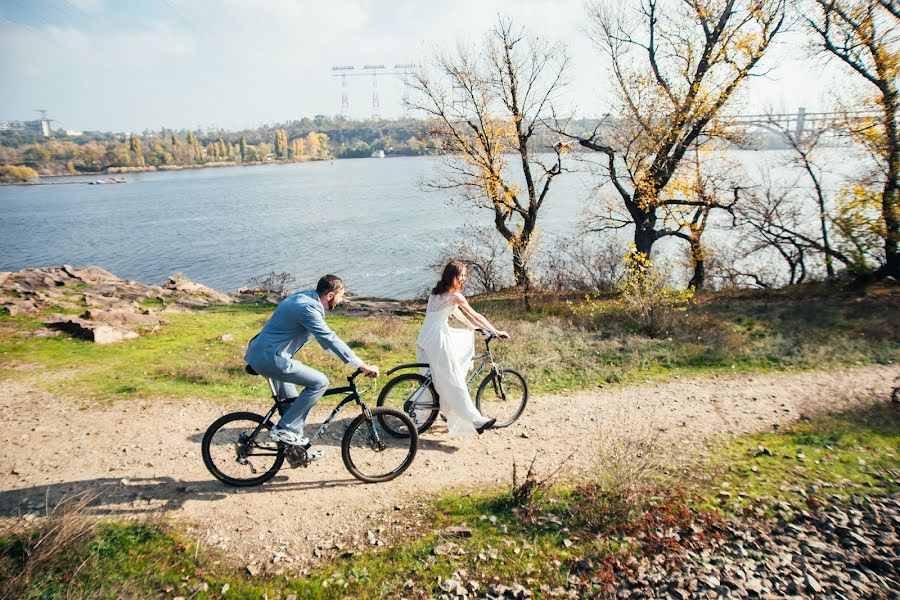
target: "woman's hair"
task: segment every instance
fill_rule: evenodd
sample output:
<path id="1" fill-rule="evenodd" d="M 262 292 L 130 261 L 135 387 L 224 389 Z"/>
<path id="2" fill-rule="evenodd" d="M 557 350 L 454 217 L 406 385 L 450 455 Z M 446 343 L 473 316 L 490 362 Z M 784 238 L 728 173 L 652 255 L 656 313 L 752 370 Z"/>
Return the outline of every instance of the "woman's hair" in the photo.
<path id="1" fill-rule="evenodd" d="M 436 285 L 430 292 L 435 295 L 439 295 L 447 293 L 454 284 L 456 277 L 466 271 L 466 265 L 461 260 L 453 259 L 446 264 L 444 268 L 440 279 Z"/>

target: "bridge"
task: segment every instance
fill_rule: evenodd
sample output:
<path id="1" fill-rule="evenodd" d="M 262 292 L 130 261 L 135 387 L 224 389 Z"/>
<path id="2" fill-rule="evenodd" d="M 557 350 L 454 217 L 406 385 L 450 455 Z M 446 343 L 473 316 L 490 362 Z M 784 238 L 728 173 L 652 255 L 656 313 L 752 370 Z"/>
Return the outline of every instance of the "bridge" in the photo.
<path id="1" fill-rule="evenodd" d="M 847 132 L 849 124 L 880 117 L 880 112 L 873 109 L 839 112 L 807 112 L 806 107 L 800 107 L 796 113 L 774 113 L 724 116 L 720 119 L 729 125 L 734 125 L 761 128 L 781 136 L 790 131 L 798 139 L 802 138 L 804 132 L 810 130 L 814 131 L 828 129 L 834 132 Z"/>

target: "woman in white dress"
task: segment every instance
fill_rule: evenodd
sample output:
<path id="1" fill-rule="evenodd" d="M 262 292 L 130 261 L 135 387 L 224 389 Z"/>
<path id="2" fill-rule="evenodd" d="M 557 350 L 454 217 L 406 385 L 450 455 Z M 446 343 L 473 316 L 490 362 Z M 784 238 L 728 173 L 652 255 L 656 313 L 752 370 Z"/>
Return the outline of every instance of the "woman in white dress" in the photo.
<path id="1" fill-rule="evenodd" d="M 474 351 L 474 330 L 480 326 L 502 339 L 509 338 L 507 332 L 498 330 L 484 317 L 471 307 L 461 292 L 467 279 L 466 265 L 461 261 L 453 259 L 445 266 L 441 278 L 430 294 L 424 322 L 418 336 L 416 347 L 417 361 L 429 363 L 435 389 L 439 396 L 441 411 L 446 418 L 449 435 L 453 437 L 466 437 L 476 433 L 480 434 L 495 424 L 495 419 L 481 415 L 473 404 L 466 382 L 467 371 L 471 368 Z M 451 328 L 448 321 L 451 315 L 465 325 L 467 329 Z"/>

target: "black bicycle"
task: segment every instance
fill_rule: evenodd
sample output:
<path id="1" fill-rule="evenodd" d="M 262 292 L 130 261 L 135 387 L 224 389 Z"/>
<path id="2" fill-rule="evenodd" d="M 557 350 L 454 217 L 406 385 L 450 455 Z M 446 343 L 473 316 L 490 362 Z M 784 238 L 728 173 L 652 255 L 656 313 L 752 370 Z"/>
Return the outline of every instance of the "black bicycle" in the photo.
<path id="1" fill-rule="evenodd" d="M 528 400 L 528 387 L 524 375 L 517 370 L 501 366 L 495 362 L 490 344 L 497 336 L 479 327 L 478 332 L 485 336 L 485 351 L 473 357 L 477 364 L 467 381 L 470 385 L 487 368 L 487 375 L 478 387 L 475 397 L 475 404 L 481 414 L 496 419 L 494 428 L 506 427 L 518 419 L 524 411 Z M 388 371 L 386 375 L 413 368 L 427 371 L 423 373 L 404 373 L 387 382 L 378 397 L 377 406 L 381 408 L 394 408 L 400 410 L 412 419 L 418 433 L 424 433 L 434 423 L 439 413 L 439 396 L 433 385 L 428 363 L 410 363 L 398 366 Z M 409 434 L 403 429 L 395 430 L 388 420 L 381 423 L 390 434 L 398 437 L 405 437 Z"/>
<path id="2" fill-rule="evenodd" d="M 294 467 L 307 467 L 317 454 L 309 449 L 328 428 L 336 416 L 348 404 L 355 401 L 362 413 L 350 422 L 343 436 L 341 446 L 344 465 L 355 478 L 368 483 L 387 482 L 402 474 L 412 463 L 417 451 L 418 437 L 415 425 L 408 415 L 388 407 L 369 408 L 361 399 L 354 379 L 363 372 L 358 368 L 348 379 L 349 386 L 327 389 L 325 396 L 347 394 L 305 446 L 292 446 L 268 440 L 268 432 L 275 426 L 271 420 L 277 411 L 281 417 L 291 401 L 279 401 L 273 380 L 267 379 L 275 403 L 265 416 L 250 412 L 237 412 L 225 415 L 214 422 L 205 433 L 201 445 L 203 461 L 214 477 L 228 485 L 246 487 L 259 485 L 273 478 L 286 460 Z M 249 365 L 245 368 L 249 374 L 258 375 Z"/>

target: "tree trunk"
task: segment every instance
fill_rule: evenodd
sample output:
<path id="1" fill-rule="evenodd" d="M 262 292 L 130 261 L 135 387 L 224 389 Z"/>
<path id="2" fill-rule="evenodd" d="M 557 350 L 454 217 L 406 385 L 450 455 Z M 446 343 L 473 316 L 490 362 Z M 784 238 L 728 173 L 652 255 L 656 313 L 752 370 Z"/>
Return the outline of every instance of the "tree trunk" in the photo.
<path id="1" fill-rule="evenodd" d="M 696 292 L 702 290 L 705 286 L 705 264 L 703 247 L 698 240 L 691 240 L 691 254 L 694 271 L 688 286 L 694 288 Z"/>
<path id="2" fill-rule="evenodd" d="M 513 266 L 514 278 L 516 286 L 521 286 L 527 289 L 531 284 L 531 280 L 528 271 L 526 263 L 518 250 L 514 248 L 513 251 Z"/>
<path id="3" fill-rule="evenodd" d="M 900 167 L 900 141 L 896 124 L 897 92 L 888 95 L 884 100 L 886 110 L 888 153 L 887 160 L 887 176 L 882 196 L 882 210 L 886 228 L 885 245 L 885 262 L 883 276 L 890 276 L 900 280 L 900 256 L 898 256 L 898 244 L 900 244 L 900 207 L 898 207 L 898 179 Z"/>
<path id="4" fill-rule="evenodd" d="M 644 218 L 635 220 L 634 242 L 636 250 L 649 258 L 654 243 L 657 239 L 657 233 L 654 228 L 655 222 L 655 218 L 645 214 Z"/>

